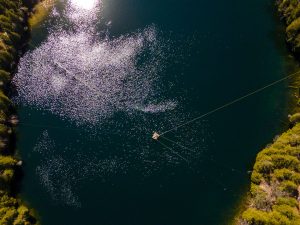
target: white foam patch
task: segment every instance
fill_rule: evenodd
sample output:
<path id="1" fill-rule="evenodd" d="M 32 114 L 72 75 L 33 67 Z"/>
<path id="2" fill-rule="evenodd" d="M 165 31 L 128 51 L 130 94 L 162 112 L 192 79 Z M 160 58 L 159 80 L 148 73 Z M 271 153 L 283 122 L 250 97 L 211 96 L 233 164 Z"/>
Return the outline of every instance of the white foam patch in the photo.
<path id="1" fill-rule="evenodd" d="M 133 34 L 122 36 L 118 38 L 96 41 L 88 34 L 84 32 L 72 33 L 62 32 L 53 34 L 37 49 L 28 53 L 20 60 L 18 72 L 12 81 L 17 86 L 18 96 L 14 99 L 20 103 L 48 110 L 55 114 L 72 120 L 79 124 L 83 123 L 96 124 L 111 116 L 116 112 L 131 112 L 142 109 L 142 111 L 149 113 L 163 112 L 176 107 L 176 102 L 164 100 L 159 91 L 163 88 L 159 81 L 159 72 L 163 70 L 163 60 L 164 56 L 161 50 L 163 43 L 157 40 L 157 29 L 152 26 Z M 146 104 L 154 99 L 163 99 L 161 104 Z"/>

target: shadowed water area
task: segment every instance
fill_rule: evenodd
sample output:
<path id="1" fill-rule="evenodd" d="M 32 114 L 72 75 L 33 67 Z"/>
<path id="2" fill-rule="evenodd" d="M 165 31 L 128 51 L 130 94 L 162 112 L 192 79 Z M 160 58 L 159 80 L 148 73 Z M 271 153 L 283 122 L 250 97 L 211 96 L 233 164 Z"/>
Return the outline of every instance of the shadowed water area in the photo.
<path id="1" fill-rule="evenodd" d="M 232 216 L 239 202 L 246 192 L 249 184 L 249 173 L 256 155 L 283 127 L 282 120 L 286 120 L 287 83 L 282 83 L 207 118 L 170 132 L 159 143 L 151 139 L 153 131 L 162 132 L 191 119 L 284 76 L 293 70 L 287 60 L 283 37 L 277 34 L 281 32 L 273 10 L 273 2 L 256 0 L 251 1 L 155 0 L 60 0 L 54 7 L 45 21 L 33 30 L 30 48 L 20 61 L 18 71 L 13 80 L 18 93 L 13 99 L 19 106 L 20 119 L 18 147 L 25 162 L 22 195 L 39 213 L 43 224 L 48 225 L 84 224 L 127 225 L 208 225 L 226 224 Z"/>

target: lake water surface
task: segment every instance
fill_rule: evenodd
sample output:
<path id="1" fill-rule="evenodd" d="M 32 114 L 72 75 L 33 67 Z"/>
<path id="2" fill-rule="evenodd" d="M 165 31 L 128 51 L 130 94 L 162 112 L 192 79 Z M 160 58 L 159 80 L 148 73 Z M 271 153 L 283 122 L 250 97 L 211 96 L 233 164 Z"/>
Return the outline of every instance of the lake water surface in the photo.
<path id="1" fill-rule="evenodd" d="M 273 12 L 274 1 L 200 0 L 67 0 L 58 2 L 44 22 L 33 30 L 30 49 L 21 59 L 18 72 L 14 79 L 18 92 L 14 99 L 19 105 L 20 121 L 18 147 L 25 162 L 22 196 L 38 211 L 43 225 L 216 225 L 228 223 L 249 185 L 249 174 L 256 155 L 283 127 L 282 120 L 286 120 L 287 83 L 282 83 L 244 101 L 223 110 L 205 119 L 170 132 L 158 142 L 151 139 L 153 131 L 162 132 L 191 119 L 284 76 L 290 71 L 286 63 L 287 54 L 278 21 Z M 185 149 L 173 143 L 180 143 Z"/>

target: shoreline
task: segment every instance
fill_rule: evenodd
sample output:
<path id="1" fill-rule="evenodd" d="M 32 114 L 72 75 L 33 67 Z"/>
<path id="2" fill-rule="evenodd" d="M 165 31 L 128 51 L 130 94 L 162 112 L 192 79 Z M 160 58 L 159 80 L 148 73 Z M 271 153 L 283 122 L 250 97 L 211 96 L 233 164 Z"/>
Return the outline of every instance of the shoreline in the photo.
<path id="1" fill-rule="evenodd" d="M 21 199 L 18 195 L 20 190 L 20 183 L 22 179 L 22 162 L 16 149 L 16 128 L 18 123 L 18 119 L 16 109 L 9 97 L 14 90 L 10 82 L 17 69 L 17 64 L 20 57 L 23 53 L 29 38 L 30 30 L 28 20 L 32 9 L 36 2 L 35 0 L 26 0 L 22 1 L 8 0 L 0 1 L 0 90 L 0 224 L 28 225 L 35 224 L 39 224 L 34 210 L 29 208 Z"/>
<path id="2" fill-rule="evenodd" d="M 261 151 L 257 155 L 251 176 L 251 180 L 250 189 L 237 207 L 235 216 L 229 224 L 242 225 L 261 225 L 265 224 L 276 225 L 295 225 L 300 224 L 300 131 L 300 75 L 289 81 L 288 92 L 288 112 L 293 114 L 288 116 L 287 124 L 290 126 L 284 132 L 274 138 L 273 142 L 266 147 Z M 289 50 L 296 63 L 298 64 L 297 68 L 299 71 L 300 53 L 300 2 L 291 0 L 276 0 L 275 7 L 285 25 L 286 42 Z"/>
<path id="3" fill-rule="evenodd" d="M 55 4 L 56 0 L 42 0 L 36 4 L 32 10 L 32 12 L 28 20 L 28 22 L 31 28 L 33 28 L 37 26 L 49 15 L 50 11 L 50 10 Z"/>

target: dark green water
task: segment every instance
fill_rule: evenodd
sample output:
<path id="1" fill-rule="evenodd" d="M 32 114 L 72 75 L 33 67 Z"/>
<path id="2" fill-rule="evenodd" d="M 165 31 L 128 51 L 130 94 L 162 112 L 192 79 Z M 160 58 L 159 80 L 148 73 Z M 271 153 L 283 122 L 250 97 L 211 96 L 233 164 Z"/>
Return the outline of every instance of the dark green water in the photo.
<path id="1" fill-rule="evenodd" d="M 92 35 L 96 39 L 107 35 L 111 40 L 122 35 L 130 35 L 149 27 L 155 27 L 157 37 L 164 45 L 158 50 L 164 53 L 158 60 L 157 76 L 160 77 L 160 99 L 165 100 L 172 99 L 177 103 L 176 107 L 165 111 L 150 112 L 116 110 L 112 115 L 101 118 L 101 122 L 92 127 L 84 123 L 77 125 L 67 117 L 62 117 L 39 106 L 39 110 L 32 104 L 20 104 L 20 124 L 18 147 L 25 162 L 22 195 L 40 214 L 42 224 L 49 225 L 155 225 L 213 225 L 225 224 L 231 219 L 240 199 L 244 196 L 249 184 L 249 176 L 247 172 L 252 167 L 256 154 L 280 132 L 283 125 L 280 120 L 286 120 L 287 83 L 282 83 L 231 107 L 217 113 L 204 120 L 175 131 L 166 137 L 176 140 L 196 151 L 192 153 L 165 142 L 187 159 L 189 163 L 150 139 L 153 130 L 166 130 L 181 122 L 197 116 L 277 79 L 289 72 L 286 63 L 287 53 L 284 49 L 284 43 L 278 23 L 273 11 L 273 2 L 257 0 L 248 1 L 228 0 L 207 1 L 203 0 L 103 0 L 96 22 L 92 24 L 100 32 Z M 38 49 L 51 33 L 55 33 L 55 27 L 63 23 L 64 29 L 71 29 L 78 24 L 67 23 L 65 18 L 60 19 L 50 16 L 42 25 L 34 30 L 32 36 L 32 50 Z M 64 4 L 59 4 L 58 10 L 65 11 Z M 147 63 L 146 55 L 140 59 Z"/>

